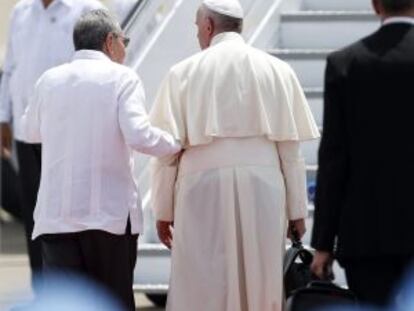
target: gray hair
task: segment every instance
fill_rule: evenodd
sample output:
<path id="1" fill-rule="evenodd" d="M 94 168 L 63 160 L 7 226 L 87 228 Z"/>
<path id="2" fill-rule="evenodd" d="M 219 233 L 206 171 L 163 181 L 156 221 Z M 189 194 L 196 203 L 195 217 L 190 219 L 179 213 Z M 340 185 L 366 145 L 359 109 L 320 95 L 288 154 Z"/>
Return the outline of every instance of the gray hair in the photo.
<path id="1" fill-rule="evenodd" d="M 403 12 L 414 8 L 414 0 L 380 0 L 386 12 L 391 13 L 401 13 Z"/>
<path id="2" fill-rule="evenodd" d="M 76 51 L 84 49 L 102 51 L 104 43 L 109 33 L 121 34 L 122 30 L 119 24 L 116 20 L 107 10 L 100 9 L 88 12 L 82 15 L 75 25 L 73 35 L 74 46 Z"/>
<path id="3" fill-rule="evenodd" d="M 240 33 L 242 32 L 243 24 L 243 19 L 233 17 L 225 15 L 215 12 L 211 10 L 207 7 L 203 5 L 203 9 L 204 13 L 208 17 L 212 19 L 216 27 L 219 32 L 235 32 Z"/>

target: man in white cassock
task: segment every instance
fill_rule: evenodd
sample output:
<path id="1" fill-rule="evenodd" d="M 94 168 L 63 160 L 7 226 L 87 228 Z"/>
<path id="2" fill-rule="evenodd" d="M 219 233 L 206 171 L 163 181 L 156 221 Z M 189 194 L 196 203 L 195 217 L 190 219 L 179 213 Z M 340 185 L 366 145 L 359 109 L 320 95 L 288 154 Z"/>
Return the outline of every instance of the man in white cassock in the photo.
<path id="1" fill-rule="evenodd" d="M 304 233 L 307 211 L 305 162 L 300 153 L 299 141 L 318 138 L 319 133 L 296 75 L 286 63 L 247 45 L 241 35 L 243 11 L 237 0 L 205 0 L 197 13 L 198 38 L 203 51 L 172 67 L 161 86 L 151 114 L 152 123 L 168 131 L 186 147 L 181 156 L 168 156 L 152 161 L 152 201 L 160 240 L 172 250 L 172 268 L 167 311 L 281 311 L 283 303 L 283 279 L 282 266 L 287 229 L 295 230 L 301 237 Z"/>

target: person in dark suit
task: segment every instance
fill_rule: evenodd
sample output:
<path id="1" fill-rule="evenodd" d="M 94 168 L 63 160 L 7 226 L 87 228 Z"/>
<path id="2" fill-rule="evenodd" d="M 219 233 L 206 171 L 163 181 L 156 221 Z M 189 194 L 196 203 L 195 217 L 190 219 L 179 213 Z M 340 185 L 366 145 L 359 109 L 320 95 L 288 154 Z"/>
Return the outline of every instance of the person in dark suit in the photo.
<path id="1" fill-rule="evenodd" d="M 333 53 L 328 57 L 325 81 L 324 125 L 319 154 L 319 164 L 312 245 L 317 251 L 311 268 L 315 274 L 322 278 L 326 276 L 335 257 L 344 268 L 349 287 L 362 301 L 383 306 L 395 297 L 395 289 L 414 256 L 414 205 L 413 201 L 414 181 L 414 83 L 414 0 L 372 0 L 375 10 L 382 20 L 382 26 L 378 31 L 348 47 Z"/>

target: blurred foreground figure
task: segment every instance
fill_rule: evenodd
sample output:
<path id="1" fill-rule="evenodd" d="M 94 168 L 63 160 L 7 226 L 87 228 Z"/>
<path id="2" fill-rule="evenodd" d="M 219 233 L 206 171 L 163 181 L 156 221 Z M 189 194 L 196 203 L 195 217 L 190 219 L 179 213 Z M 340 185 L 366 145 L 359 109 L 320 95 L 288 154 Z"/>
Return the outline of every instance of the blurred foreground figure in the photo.
<path id="1" fill-rule="evenodd" d="M 302 90 L 295 74 L 287 64 L 265 53 L 247 45 L 241 35 L 243 11 L 237 0 L 204 1 L 197 13 L 198 38 L 203 51 L 174 66 L 167 75 L 159 91 L 151 116 L 154 123 L 173 134 L 187 148 L 181 157 L 167 157 L 153 162 L 153 203 L 159 236 L 162 242 L 172 249 L 172 273 L 167 311 L 232 311 L 236 310 L 255 311 L 281 311 L 283 298 L 283 276 L 282 267 L 288 219 L 291 227 L 301 237 L 305 231 L 304 219 L 307 215 L 305 164 L 299 150 L 299 141 L 316 138 L 319 134 Z"/>
<path id="2" fill-rule="evenodd" d="M 133 150 L 154 156 L 166 156 L 178 152 L 181 148 L 170 135 L 150 125 L 144 106 L 145 97 L 142 83 L 136 73 L 123 65 L 127 41 L 118 23 L 104 9 L 86 13 L 76 24 L 74 32 L 75 53 L 72 62 L 49 70 L 41 76 L 36 86 L 34 99 L 30 104 L 23 121 L 29 141 L 42 143 L 42 167 L 40 188 L 35 213 L 35 222 L 33 238 L 41 237 L 45 270 L 72 270 L 86 275 L 103 284 L 120 299 L 128 310 L 135 310 L 133 294 L 133 274 L 137 253 L 137 238 L 142 229 L 142 214 L 140 197 L 133 175 Z"/>
<path id="3" fill-rule="evenodd" d="M 312 246 L 317 250 L 312 270 L 320 277 L 324 277 L 335 255 L 345 270 L 349 287 L 363 301 L 380 305 L 386 304 L 393 296 L 394 290 L 414 256 L 414 215 L 413 200 L 414 146 L 412 142 L 414 108 L 413 101 L 414 51 L 414 0 L 373 0 L 374 8 L 382 20 L 382 26 L 377 32 L 342 50 L 328 56 L 325 81 L 325 104 L 323 134 L 319 152 L 319 165 Z"/>
<path id="4" fill-rule="evenodd" d="M 86 279 L 82 278 L 75 274 L 68 275 L 54 274 L 47 273 L 44 278 L 44 281 L 35 300 L 28 305 L 21 305 L 11 309 L 14 311 L 75 311 L 123 311 L 125 310 L 113 297 L 106 289 L 97 284 Z"/>
<path id="5" fill-rule="evenodd" d="M 16 142 L 20 178 L 22 190 L 22 212 L 28 245 L 28 252 L 33 273 L 40 272 L 42 265 L 40 241 L 30 239 L 33 229 L 33 215 L 39 184 L 41 165 L 41 149 L 39 144 L 28 144 L 26 135 L 22 127 L 21 119 L 31 97 L 36 80 L 48 69 L 64 63 L 70 60 L 74 51 L 72 36 L 74 24 L 83 12 L 102 7 L 99 1 L 93 0 L 21 0 L 16 5 L 11 14 L 7 47 L 3 68 L 3 74 L 0 89 L 0 120 L 1 142 L 0 151 L 3 157 L 9 155 L 13 137 Z M 13 131 L 10 129 L 13 124 Z"/>

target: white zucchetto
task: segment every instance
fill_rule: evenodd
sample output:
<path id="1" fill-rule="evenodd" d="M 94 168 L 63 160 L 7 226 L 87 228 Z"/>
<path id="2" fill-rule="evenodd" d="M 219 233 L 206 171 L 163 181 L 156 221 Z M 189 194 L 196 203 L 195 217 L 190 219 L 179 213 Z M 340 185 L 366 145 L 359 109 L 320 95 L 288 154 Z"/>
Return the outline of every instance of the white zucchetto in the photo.
<path id="1" fill-rule="evenodd" d="M 209 9 L 214 12 L 224 15 L 236 18 L 242 19 L 244 18 L 244 14 L 243 9 L 239 1 L 237 0 L 203 0 L 203 5 L 204 5 Z"/>

